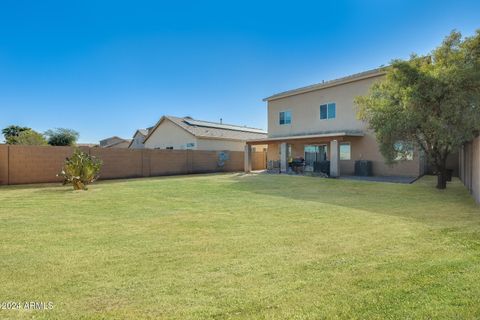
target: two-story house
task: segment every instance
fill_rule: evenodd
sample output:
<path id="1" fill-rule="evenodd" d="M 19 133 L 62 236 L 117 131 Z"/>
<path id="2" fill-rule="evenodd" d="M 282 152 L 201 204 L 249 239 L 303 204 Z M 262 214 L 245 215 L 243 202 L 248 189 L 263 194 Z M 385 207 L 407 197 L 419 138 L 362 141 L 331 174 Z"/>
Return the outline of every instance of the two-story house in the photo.
<path id="1" fill-rule="evenodd" d="M 305 171 L 313 170 L 314 161 L 330 160 L 330 175 L 334 177 L 341 175 L 354 175 L 355 160 L 371 160 L 374 175 L 383 176 L 418 176 L 423 174 L 424 166 L 419 152 L 414 147 L 409 151 L 408 160 L 400 161 L 393 165 L 387 165 L 381 153 L 374 133 L 368 129 L 368 124 L 356 118 L 357 108 L 354 102 L 355 97 L 367 94 L 371 85 L 385 76 L 385 72 L 381 68 L 326 82 L 279 93 L 264 99 L 268 105 L 268 135 L 267 139 L 249 140 L 245 149 L 245 170 L 250 172 L 250 149 L 252 145 L 261 144 L 268 144 L 268 151 L 267 160 L 280 160 L 280 171 L 285 173 L 288 169 L 288 162 L 293 158 L 303 158 Z"/>

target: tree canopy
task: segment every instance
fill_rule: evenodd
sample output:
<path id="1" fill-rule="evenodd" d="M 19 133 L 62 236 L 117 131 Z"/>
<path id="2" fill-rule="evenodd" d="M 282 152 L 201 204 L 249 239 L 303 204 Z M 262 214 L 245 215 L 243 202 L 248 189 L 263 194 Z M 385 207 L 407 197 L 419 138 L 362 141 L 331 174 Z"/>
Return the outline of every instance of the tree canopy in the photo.
<path id="1" fill-rule="evenodd" d="M 358 116 L 369 123 L 370 128 L 374 130 L 382 153 L 388 163 L 398 160 L 400 141 L 411 142 L 425 154 L 428 161 L 435 169 L 438 175 L 437 188 L 446 188 L 446 160 L 448 155 L 458 150 L 465 142 L 469 141 L 479 134 L 480 124 L 480 29 L 474 36 L 463 38 L 459 32 L 454 31 L 446 37 L 442 44 L 428 55 L 422 56 L 414 55 L 408 60 L 394 60 L 391 65 L 385 68 L 386 76 L 384 80 L 374 83 L 367 95 L 355 98 L 359 109 Z"/>
<path id="2" fill-rule="evenodd" d="M 43 135 L 33 130 L 27 130 L 19 133 L 18 135 L 13 137 L 12 139 L 14 143 L 12 144 L 23 145 L 36 145 L 40 146 L 44 145 L 48 145 L 47 141 Z"/>
<path id="3" fill-rule="evenodd" d="M 71 146 L 75 145 L 79 137 L 79 133 L 73 130 L 64 128 L 56 128 L 58 129 L 50 130 L 46 131 L 45 134 L 48 138 L 48 144 L 52 145 L 53 146 Z"/>
<path id="4" fill-rule="evenodd" d="M 5 138 L 5 142 L 8 144 L 15 144 L 15 137 L 16 137 L 22 132 L 27 131 L 32 129 L 28 127 L 23 127 L 16 125 L 10 125 L 2 130 L 2 134 L 3 134 Z"/>

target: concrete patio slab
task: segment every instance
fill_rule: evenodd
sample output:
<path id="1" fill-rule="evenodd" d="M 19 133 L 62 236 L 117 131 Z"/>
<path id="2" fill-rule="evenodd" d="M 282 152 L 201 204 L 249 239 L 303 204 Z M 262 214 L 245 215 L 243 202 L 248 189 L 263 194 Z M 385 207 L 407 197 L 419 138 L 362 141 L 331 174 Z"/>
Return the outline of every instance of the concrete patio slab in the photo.
<path id="1" fill-rule="evenodd" d="M 356 180 L 363 181 L 383 182 L 396 183 L 401 183 L 408 184 L 412 183 L 416 181 L 417 177 L 399 176 L 341 176 L 340 179 Z"/>

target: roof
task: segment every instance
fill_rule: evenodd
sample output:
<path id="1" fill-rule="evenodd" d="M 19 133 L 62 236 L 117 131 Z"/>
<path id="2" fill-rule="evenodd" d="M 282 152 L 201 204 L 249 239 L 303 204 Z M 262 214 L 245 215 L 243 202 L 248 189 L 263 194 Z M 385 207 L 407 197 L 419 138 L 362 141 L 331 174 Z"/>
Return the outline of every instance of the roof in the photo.
<path id="1" fill-rule="evenodd" d="M 128 146 L 131 142 L 131 140 L 129 139 L 121 139 L 123 140 L 113 142 L 113 143 L 102 146 L 104 148 L 110 148 L 120 144 L 127 143 L 128 143 Z"/>
<path id="2" fill-rule="evenodd" d="M 99 146 L 98 144 L 94 143 L 77 143 L 76 146 L 79 147 L 95 147 Z"/>
<path id="3" fill-rule="evenodd" d="M 149 129 L 137 129 L 133 135 L 134 138 L 137 134 L 138 133 L 143 136 L 146 137 L 148 135 Z"/>
<path id="4" fill-rule="evenodd" d="M 124 139 L 117 136 L 110 136 L 112 137 L 105 138 L 101 140 L 100 141 L 100 142 L 105 141 L 112 139 L 117 139 L 124 140 Z"/>
<path id="5" fill-rule="evenodd" d="M 134 134 L 133 137 L 134 138 L 137 134 L 138 133 L 144 137 L 144 138 L 148 135 L 149 131 L 154 127 L 149 127 L 145 129 L 137 129 Z M 134 141 L 134 139 L 132 139 L 131 139 L 129 144 L 128 147 L 130 148 Z"/>
<path id="6" fill-rule="evenodd" d="M 322 138 L 345 137 L 359 137 L 364 136 L 364 132 L 360 130 L 345 130 L 341 131 L 327 131 L 307 134 L 295 135 L 275 137 L 271 137 L 262 139 L 256 139 L 248 140 L 247 143 L 263 143 L 279 141 L 296 140 L 303 139 Z"/>
<path id="7" fill-rule="evenodd" d="M 134 136 L 137 132 L 144 136 L 146 136 L 148 133 L 148 129 L 139 129 L 135 132 Z"/>
<path id="8" fill-rule="evenodd" d="M 386 74 L 385 67 L 381 67 L 379 68 L 363 72 L 332 80 L 322 82 L 322 83 L 315 84 L 299 88 L 278 93 L 263 99 L 263 101 L 270 101 L 291 96 L 313 91 L 327 88 L 344 84 L 374 77 L 382 76 Z"/>
<path id="9" fill-rule="evenodd" d="M 183 118 L 171 116 L 163 116 L 158 122 L 153 129 L 150 130 L 145 140 L 146 141 L 164 120 L 168 120 L 172 122 L 196 137 L 201 138 L 236 140 L 240 141 L 252 139 L 259 139 L 268 137 L 266 131 L 261 129 L 235 125 L 198 120 L 188 117 L 183 117 Z"/>

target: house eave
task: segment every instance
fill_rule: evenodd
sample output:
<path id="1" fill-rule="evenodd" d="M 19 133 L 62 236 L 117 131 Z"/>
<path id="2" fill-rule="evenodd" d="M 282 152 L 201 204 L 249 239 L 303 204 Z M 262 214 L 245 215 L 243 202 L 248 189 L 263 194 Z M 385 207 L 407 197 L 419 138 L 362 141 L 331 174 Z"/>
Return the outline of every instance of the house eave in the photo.
<path id="1" fill-rule="evenodd" d="M 212 140 L 221 140 L 232 141 L 241 142 L 250 141 L 247 139 L 236 139 L 232 138 L 216 137 L 198 136 L 196 136 L 197 139 Z"/>
<path id="2" fill-rule="evenodd" d="M 271 142 L 292 141 L 298 140 L 313 139 L 325 139 L 339 137 L 361 137 L 365 135 L 363 131 L 353 132 L 343 131 L 341 132 L 334 132 L 318 134 L 294 135 L 289 136 L 273 137 L 262 139 L 255 139 L 247 140 L 247 144 L 263 144 Z"/>
<path id="3" fill-rule="evenodd" d="M 272 101 L 288 97 L 310 92 L 329 88 L 350 83 L 366 79 L 383 76 L 386 74 L 385 68 L 379 68 L 373 70 L 341 78 L 323 83 L 316 84 L 282 92 L 265 98 L 264 97 L 263 101 Z"/>

